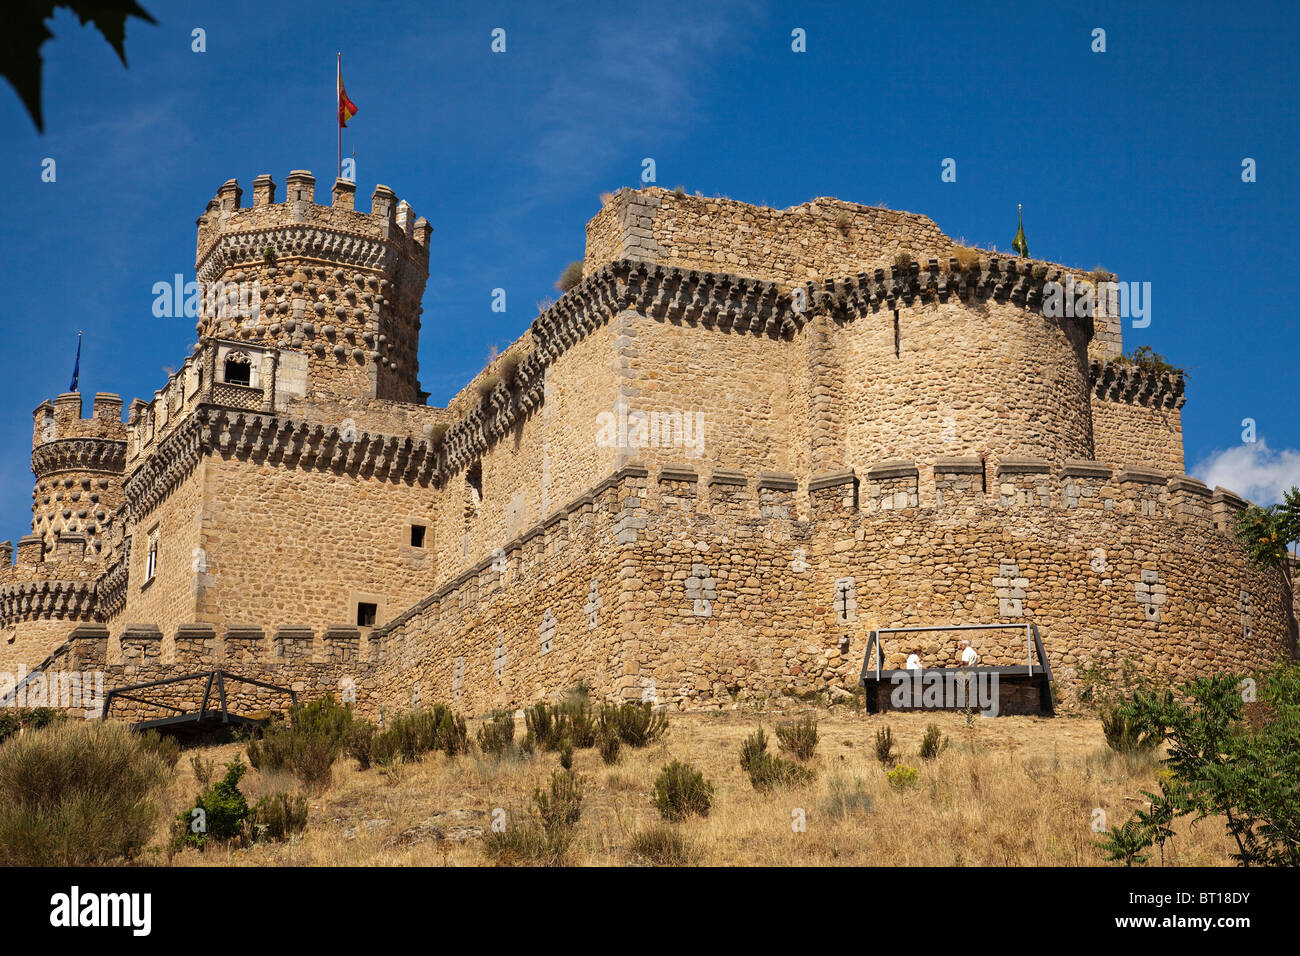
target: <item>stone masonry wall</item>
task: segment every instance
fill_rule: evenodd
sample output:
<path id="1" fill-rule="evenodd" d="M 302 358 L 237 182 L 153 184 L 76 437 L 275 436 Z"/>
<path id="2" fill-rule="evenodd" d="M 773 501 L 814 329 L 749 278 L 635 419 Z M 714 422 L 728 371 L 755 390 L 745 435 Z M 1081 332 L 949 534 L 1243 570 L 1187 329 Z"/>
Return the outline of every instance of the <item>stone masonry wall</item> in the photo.
<path id="1" fill-rule="evenodd" d="M 1225 531 L 1237 506 L 1187 478 L 1163 482 L 1091 464 L 1053 473 L 1028 472 L 1041 494 L 1022 495 L 953 486 L 940 506 L 913 494 L 898 508 L 855 507 L 852 476 L 813 486 L 810 522 L 798 521 L 790 485 L 727 473 L 690 479 L 681 468 L 666 468 L 653 478 L 632 467 L 593 496 L 595 502 L 525 546 L 502 578 L 480 575 L 449 585 L 377 636 L 386 649 L 378 685 L 396 707 L 420 680 L 422 693 L 480 712 L 553 694 L 581 676 L 601 694 L 714 704 L 732 697 L 852 688 L 872 628 L 929 624 L 1037 623 L 1067 705 L 1085 665 L 1130 660 L 1144 673 L 1183 681 L 1205 671 L 1264 668 L 1283 650 L 1280 582 L 1254 569 Z M 1023 638 L 989 634 L 974 641 L 988 664 L 1019 664 Z M 915 646 L 931 666 L 951 659 L 954 649 L 933 637 L 888 643 L 887 667 Z M 594 577 L 600 599 L 594 645 L 580 627 L 590 613 Z M 618 568 L 618 591 L 610 594 L 600 573 Z"/>

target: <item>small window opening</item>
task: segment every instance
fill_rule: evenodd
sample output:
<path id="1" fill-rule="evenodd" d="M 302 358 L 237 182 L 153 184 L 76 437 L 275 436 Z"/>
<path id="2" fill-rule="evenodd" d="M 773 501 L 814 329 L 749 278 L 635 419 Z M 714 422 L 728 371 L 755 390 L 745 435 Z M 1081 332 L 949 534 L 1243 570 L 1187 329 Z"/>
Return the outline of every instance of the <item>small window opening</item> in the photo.
<path id="1" fill-rule="evenodd" d="M 472 502 L 475 507 L 479 506 L 482 502 L 483 498 L 483 480 L 481 463 L 476 463 L 466 471 L 466 480 L 470 488 L 472 495 Z"/>
<path id="2" fill-rule="evenodd" d="M 374 627 L 377 613 L 377 606 L 375 603 L 359 602 L 357 606 L 357 626 L 362 627 Z"/>
<path id="3" fill-rule="evenodd" d="M 225 381 L 229 384 L 245 386 L 251 386 L 251 363 L 245 356 L 233 356 L 227 358 L 224 365 Z"/>
<path id="4" fill-rule="evenodd" d="M 156 529 L 148 533 L 148 549 L 147 554 L 145 579 L 146 583 L 154 578 L 157 570 L 158 550 L 158 533 Z"/>
<path id="5" fill-rule="evenodd" d="M 900 329 L 899 314 L 895 310 L 893 319 L 894 339 L 894 349 L 896 358 L 900 357 L 901 336 Z"/>
<path id="6" fill-rule="evenodd" d="M 421 548 L 425 547 L 425 538 L 426 528 L 424 525 L 412 524 L 410 528 L 410 543 L 412 547 Z"/>

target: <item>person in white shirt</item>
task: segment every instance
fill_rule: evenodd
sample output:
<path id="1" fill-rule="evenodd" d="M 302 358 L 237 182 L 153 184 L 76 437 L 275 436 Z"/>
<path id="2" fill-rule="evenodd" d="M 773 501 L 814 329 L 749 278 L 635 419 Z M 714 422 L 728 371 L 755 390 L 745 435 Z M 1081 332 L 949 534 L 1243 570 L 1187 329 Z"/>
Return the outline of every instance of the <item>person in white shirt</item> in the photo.
<path id="1" fill-rule="evenodd" d="M 907 657 L 905 667 L 909 670 L 920 670 L 922 669 L 918 653 L 914 652 Z"/>
<path id="2" fill-rule="evenodd" d="M 977 665 L 979 660 L 979 655 L 970 644 L 967 640 L 963 640 L 959 642 L 960 651 L 959 659 L 962 666 L 973 667 Z"/>

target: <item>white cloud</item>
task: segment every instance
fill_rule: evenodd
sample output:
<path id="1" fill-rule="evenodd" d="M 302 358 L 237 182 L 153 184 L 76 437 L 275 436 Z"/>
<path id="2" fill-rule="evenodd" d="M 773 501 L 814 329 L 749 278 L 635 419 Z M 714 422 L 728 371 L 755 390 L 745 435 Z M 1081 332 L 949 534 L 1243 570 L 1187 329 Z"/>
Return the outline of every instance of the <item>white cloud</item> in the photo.
<path id="1" fill-rule="evenodd" d="M 1193 469 L 1192 474 L 1211 487 L 1220 486 L 1232 491 L 1260 505 L 1268 505 L 1280 501 L 1284 491 L 1294 486 L 1300 486 L 1300 450 L 1293 449 L 1271 450 L 1264 439 L 1251 443 L 1247 443 L 1211 454 Z"/>

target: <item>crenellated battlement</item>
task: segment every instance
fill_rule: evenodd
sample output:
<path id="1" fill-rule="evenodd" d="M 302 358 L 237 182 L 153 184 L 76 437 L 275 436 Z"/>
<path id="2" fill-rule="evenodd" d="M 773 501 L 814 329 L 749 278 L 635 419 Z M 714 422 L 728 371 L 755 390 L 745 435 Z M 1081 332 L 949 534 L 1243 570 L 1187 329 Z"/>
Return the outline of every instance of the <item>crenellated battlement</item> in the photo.
<path id="1" fill-rule="evenodd" d="M 200 281 L 212 281 L 236 264 L 260 262 L 267 247 L 274 249 L 277 257 L 296 257 L 346 263 L 369 269 L 392 268 L 391 254 L 399 254 L 427 274 L 431 226 L 425 218 L 416 216 L 408 202 L 399 200 L 391 188 L 381 184 L 374 187 L 369 213 L 355 209 L 356 183 L 338 178 L 331 189 L 331 205 L 315 203 L 315 178 L 309 171 L 295 170 L 287 176 L 284 202 L 276 203 L 276 185 L 269 175 L 263 173 L 253 181 L 253 206 L 242 206 L 243 190 L 234 178 L 223 184 L 198 220 L 196 267 Z"/>
<path id="2" fill-rule="evenodd" d="M 96 393 L 93 400 L 92 413 L 89 418 L 82 418 L 83 398 L 80 392 L 63 393 L 52 401 L 46 400 L 34 409 L 33 450 L 67 439 L 90 439 L 111 442 L 125 440 L 125 427 L 122 421 L 123 400 L 117 394 L 103 392 Z"/>
<path id="3" fill-rule="evenodd" d="M 1090 378 L 1095 396 L 1102 400 L 1135 404 L 1155 408 L 1181 408 L 1185 402 L 1185 376 L 1181 371 L 1162 369 L 1139 363 L 1119 360 L 1104 362 L 1093 360 L 1090 365 Z"/>

